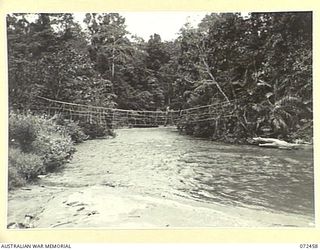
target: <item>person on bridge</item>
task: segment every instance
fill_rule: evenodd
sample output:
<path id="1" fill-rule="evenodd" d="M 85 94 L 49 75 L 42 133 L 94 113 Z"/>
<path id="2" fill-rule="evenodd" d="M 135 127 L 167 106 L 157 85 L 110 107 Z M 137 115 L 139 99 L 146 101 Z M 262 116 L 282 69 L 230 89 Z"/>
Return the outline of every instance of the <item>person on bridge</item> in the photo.
<path id="1" fill-rule="evenodd" d="M 167 106 L 166 109 L 166 116 L 164 126 L 167 126 L 169 123 L 171 126 L 172 122 L 172 118 L 171 111 L 169 106 Z M 170 118 L 170 122 L 169 120 Z"/>

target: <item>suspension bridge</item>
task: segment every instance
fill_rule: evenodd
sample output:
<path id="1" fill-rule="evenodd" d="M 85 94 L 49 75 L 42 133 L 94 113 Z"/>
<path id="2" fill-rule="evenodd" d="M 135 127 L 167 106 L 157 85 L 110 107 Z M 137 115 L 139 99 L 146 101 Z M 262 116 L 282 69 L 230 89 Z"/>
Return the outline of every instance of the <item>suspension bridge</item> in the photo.
<path id="1" fill-rule="evenodd" d="M 37 97 L 42 100 L 41 104 L 32 108 L 34 111 L 45 112 L 49 117 L 57 114 L 62 115 L 65 119 L 80 120 L 85 120 L 89 123 L 96 123 L 105 124 L 114 128 L 130 126 L 128 127 L 146 127 L 172 125 L 182 125 L 186 123 L 198 123 L 215 120 L 227 117 L 237 117 L 238 100 L 231 100 L 208 105 L 178 110 L 159 111 L 139 110 L 129 110 L 113 108 L 94 106 L 60 101 L 42 97 Z"/>

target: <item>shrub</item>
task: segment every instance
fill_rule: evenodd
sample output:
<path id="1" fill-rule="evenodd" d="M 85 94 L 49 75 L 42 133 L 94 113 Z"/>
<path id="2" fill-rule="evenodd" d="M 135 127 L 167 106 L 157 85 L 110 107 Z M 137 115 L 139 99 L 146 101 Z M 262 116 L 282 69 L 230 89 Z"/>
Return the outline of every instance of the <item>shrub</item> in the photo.
<path id="1" fill-rule="evenodd" d="M 115 136 L 114 132 L 110 128 L 98 123 L 82 123 L 81 126 L 76 122 L 57 116 L 51 117 L 50 119 L 45 116 L 39 116 L 30 114 L 18 114 L 10 111 L 9 120 L 9 144 L 10 148 L 9 155 L 9 188 L 16 186 L 22 186 L 32 179 L 36 178 L 38 174 L 43 173 L 50 172 L 63 165 L 70 160 L 75 151 L 74 142 L 80 142 L 88 138 L 95 138 L 108 135 Z"/>
<path id="2" fill-rule="evenodd" d="M 38 126 L 38 134 L 35 140 L 32 142 L 31 147 L 33 152 L 42 157 L 46 171 L 51 171 L 58 167 L 64 165 L 71 157 L 75 150 L 71 137 L 68 133 L 67 129 L 63 126 L 56 125 L 55 118 L 47 119 L 45 117 L 41 117 L 37 116 Z"/>
<path id="3" fill-rule="evenodd" d="M 75 151 L 71 138 L 68 136 L 63 136 L 58 133 L 54 133 L 48 134 L 46 130 L 41 130 L 37 138 L 32 144 L 32 148 L 34 153 L 41 156 L 45 167 L 45 170 L 50 172 L 59 167 L 65 164 L 72 156 Z"/>
<path id="4" fill-rule="evenodd" d="M 16 187 L 21 186 L 25 184 L 29 181 L 35 178 L 44 171 L 43 166 L 43 161 L 40 156 L 30 153 L 25 153 L 20 150 L 21 149 L 9 147 L 8 170 L 8 179 L 9 189 Z"/>
<path id="5" fill-rule="evenodd" d="M 68 128 L 56 124 L 54 118 L 48 119 L 44 116 L 38 116 L 30 114 L 22 115 L 24 114 L 18 114 L 11 112 L 9 119 L 9 125 L 10 141 L 9 145 L 19 151 L 14 152 L 15 156 L 21 154 L 22 159 L 32 159 L 31 156 L 26 157 L 23 153 L 27 152 L 41 160 L 42 171 L 45 172 L 54 170 L 54 169 L 63 165 L 70 159 L 75 150 L 71 137 L 68 133 Z M 29 170 L 29 164 L 33 170 L 33 165 L 29 162 L 18 161 L 13 163 L 17 164 L 17 168 L 20 163 L 19 171 L 15 168 L 11 168 L 9 177 L 10 181 L 16 182 L 22 184 L 24 179 L 19 177 L 21 172 L 30 173 L 26 178 L 27 179 L 36 177 Z M 38 166 L 39 160 L 34 161 Z"/>
<path id="6" fill-rule="evenodd" d="M 82 142 L 87 139 L 88 139 L 88 136 L 84 133 L 82 128 L 79 126 L 79 122 L 74 121 L 69 119 L 64 119 L 60 116 L 58 116 L 55 121 L 59 126 L 63 126 L 67 134 L 70 135 L 71 139 L 76 143 L 78 143 Z"/>
<path id="7" fill-rule="evenodd" d="M 110 129 L 104 124 L 95 123 L 81 122 L 79 125 L 81 126 L 85 134 L 87 135 L 92 139 L 93 139 L 106 136 L 109 135 L 113 135 L 113 133 L 111 129 Z"/>
<path id="8" fill-rule="evenodd" d="M 36 139 L 37 135 L 38 126 L 35 118 L 28 114 L 29 115 L 16 114 L 12 112 L 9 115 L 9 144 L 13 146 L 18 146 L 20 147 L 22 151 L 26 152 L 30 151 L 30 147 L 32 142 Z"/>

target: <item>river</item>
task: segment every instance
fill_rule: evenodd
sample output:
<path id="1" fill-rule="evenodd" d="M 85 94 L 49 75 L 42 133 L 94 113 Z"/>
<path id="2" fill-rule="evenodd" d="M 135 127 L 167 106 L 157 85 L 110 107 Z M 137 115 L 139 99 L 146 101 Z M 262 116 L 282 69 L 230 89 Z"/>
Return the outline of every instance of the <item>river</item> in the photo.
<path id="1" fill-rule="evenodd" d="M 179 134 L 175 128 L 135 128 L 117 130 L 117 137 L 110 139 L 102 139 L 87 141 L 77 146 L 77 151 L 72 160 L 63 170 L 43 176 L 37 184 L 29 185 L 21 189 L 10 191 L 8 195 L 8 223 L 22 221 L 26 214 L 32 215 L 32 227 L 74 227 L 78 228 L 97 227 L 149 228 L 160 227 L 207 227 L 244 226 L 267 227 L 290 226 L 314 226 L 314 213 L 313 152 L 312 148 L 297 150 L 284 150 L 260 148 L 256 146 L 225 144 Z"/>

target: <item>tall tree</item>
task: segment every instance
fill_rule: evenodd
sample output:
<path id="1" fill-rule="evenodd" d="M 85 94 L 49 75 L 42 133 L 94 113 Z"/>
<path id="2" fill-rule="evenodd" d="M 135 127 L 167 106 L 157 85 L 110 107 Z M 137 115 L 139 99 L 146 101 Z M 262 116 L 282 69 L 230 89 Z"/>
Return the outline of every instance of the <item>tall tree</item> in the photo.
<path id="1" fill-rule="evenodd" d="M 83 34 L 78 24 L 74 22 L 71 14 L 49 14 L 27 15 L 8 15 L 8 46 L 9 68 L 9 95 L 10 105 L 19 108 L 26 108 L 35 104 L 39 101 L 36 97 L 40 95 L 54 99 L 66 101 L 85 103 L 93 103 L 103 105 L 112 105 L 111 91 L 109 82 L 101 78 L 98 73 L 94 71 L 93 66 L 87 55 L 87 43 Z"/>
<path id="2" fill-rule="evenodd" d="M 125 64 L 130 58 L 132 51 L 130 41 L 126 36 L 128 33 L 125 28 L 125 19 L 117 13 L 93 14 L 88 13 L 84 20 L 90 32 L 90 39 L 91 45 L 89 49 L 91 59 L 95 62 L 95 66 L 102 76 L 112 82 L 112 89 L 117 88 L 116 84 L 118 77 Z M 114 90 L 116 94 L 119 91 Z"/>

